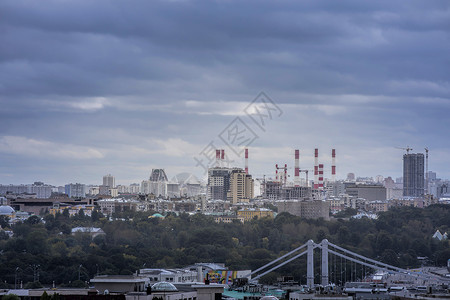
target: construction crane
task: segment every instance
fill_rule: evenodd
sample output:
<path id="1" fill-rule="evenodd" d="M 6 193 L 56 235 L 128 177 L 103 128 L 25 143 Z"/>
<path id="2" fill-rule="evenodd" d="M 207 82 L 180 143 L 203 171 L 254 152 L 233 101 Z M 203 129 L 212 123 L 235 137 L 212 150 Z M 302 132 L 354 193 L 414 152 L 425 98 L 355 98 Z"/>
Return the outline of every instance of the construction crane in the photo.
<path id="1" fill-rule="evenodd" d="M 306 176 L 306 187 L 310 186 L 309 185 L 308 179 L 308 175 L 309 171 L 313 172 L 313 170 L 300 169 L 299 172 L 304 172 Z"/>
<path id="2" fill-rule="evenodd" d="M 406 151 L 408 155 L 410 150 L 411 152 L 413 149 L 408 146 L 406 148 L 400 147 L 394 147 L 397 149 L 401 149 Z"/>
<path id="3" fill-rule="evenodd" d="M 426 153 L 426 174 L 425 172 L 426 178 L 425 195 L 428 195 L 429 178 L 428 167 L 428 154 L 429 150 L 428 147 L 425 147 L 424 149 Z"/>

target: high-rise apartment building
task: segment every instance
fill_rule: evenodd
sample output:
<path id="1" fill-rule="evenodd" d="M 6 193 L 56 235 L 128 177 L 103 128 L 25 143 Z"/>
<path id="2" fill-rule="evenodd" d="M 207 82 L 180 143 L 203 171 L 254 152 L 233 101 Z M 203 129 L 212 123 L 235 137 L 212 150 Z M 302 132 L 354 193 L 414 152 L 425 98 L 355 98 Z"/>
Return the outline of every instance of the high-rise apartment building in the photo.
<path id="1" fill-rule="evenodd" d="M 418 197 L 422 197 L 424 194 L 424 154 L 420 153 L 414 154 L 404 154 L 403 159 L 403 196 Z"/>
<path id="2" fill-rule="evenodd" d="M 217 167 L 215 168 L 210 168 L 208 171 L 208 181 L 207 198 L 210 200 L 227 200 L 227 193 L 229 189 L 230 183 L 230 177 L 231 169 L 227 168 Z"/>
<path id="3" fill-rule="evenodd" d="M 86 186 L 83 184 L 77 183 L 73 184 L 71 183 L 65 185 L 65 192 L 68 196 L 70 198 L 85 198 L 86 194 Z"/>
<path id="4" fill-rule="evenodd" d="M 228 200 L 233 204 L 241 202 L 247 202 L 253 198 L 254 181 L 251 175 L 247 174 L 244 170 L 240 169 L 233 169 L 230 174 L 230 182 L 228 194 Z"/>
<path id="5" fill-rule="evenodd" d="M 111 188 L 115 188 L 116 187 L 115 184 L 115 177 L 110 174 L 103 176 L 103 186 Z"/>

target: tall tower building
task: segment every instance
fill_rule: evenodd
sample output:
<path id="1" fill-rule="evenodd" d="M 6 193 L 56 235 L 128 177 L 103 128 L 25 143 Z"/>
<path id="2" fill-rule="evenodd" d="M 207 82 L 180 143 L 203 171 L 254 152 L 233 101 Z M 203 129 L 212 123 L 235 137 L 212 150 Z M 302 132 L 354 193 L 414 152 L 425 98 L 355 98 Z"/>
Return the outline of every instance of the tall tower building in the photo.
<path id="1" fill-rule="evenodd" d="M 424 194 L 424 153 L 418 153 L 416 154 L 403 154 L 403 196 L 418 197 L 422 197 Z"/>
<path id="2" fill-rule="evenodd" d="M 228 194 L 228 200 L 233 204 L 240 202 L 247 202 L 253 198 L 254 182 L 251 175 L 247 174 L 244 170 L 240 169 L 233 169 L 231 172 L 229 181 L 230 181 L 229 189 Z"/>
<path id="3" fill-rule="evenodd" d="M 115 188 L 115 177 L 110 174 L 103 176 L 103 186 L 111 188 Z"/>
<path id="4" fill-rule="evenodd" d="M 231 169 L 227 168 L 215 167 L 217 168 L 210 168 L 208 171 L 208 177 L 207 200 L 227 200 L 227 193 L 229 189 L 230 183 L 230 177 Z"/>

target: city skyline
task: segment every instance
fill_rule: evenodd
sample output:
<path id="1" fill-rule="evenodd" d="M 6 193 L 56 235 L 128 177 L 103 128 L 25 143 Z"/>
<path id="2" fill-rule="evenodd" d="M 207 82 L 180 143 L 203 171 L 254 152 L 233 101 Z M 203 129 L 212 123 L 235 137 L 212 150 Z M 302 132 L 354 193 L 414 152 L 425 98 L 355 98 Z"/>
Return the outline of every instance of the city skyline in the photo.
<path id="1" fill-rule="evenodd" d="M 6 1 L 0 3 L 4 16 L 0 21 L 1 43 L 9 46 L 0 48 L 0 184 L 24 184 L 39 181 L 55 185 L 79 182 L 97 184 L 106 173 L 115 176 L 118 184 L 138 183 L 149 177 L 152 169 L 164 168 L 170 178 L 181 172 L 190 172 L 203 179 L 206 174 L 194 159 L 211 142 L 231 155 L 232 151 L 219 137 L 238 116 L 256 135 L 249 147 L 249 169 L 256 179 L 263 175 L 274 176 L 275 164 L 288 165 L 292 181 L 295 149 L 300 149 L 300 168 L 312 169 L 314 165 L 314 149 L 319 148 L 319 161 L 324 164 L 325 176 L 330 178 L 331 149 L 336 149 L 336 179 L 344 179 L 350 171 L 361 177 L 381 175 L 396 178 L 402 176 L 404 151 L 396 147 L 412 147 L 412 153 L 423 153 L 429 148 L 429 168 L 441 178 L 450 178 L 450 142 L 446 137 L 450 122 L 450 74 L 448 70 L 450 4 L 446 1 L 379 1 L 375 2 L 343 1 L 337 6 L 331 1 L 293 3 L 289 2 L 250 1 L 245 3 L 230 1 L 200 2 L 188 1 L 132 1 L 126 4 L 103 1 L 84 1 L 52 2 L 44 6 L 31 1 Z M 279 113 L 262 130 L 251 119 L 246 109 L 263 91 L 279 109 Z M 235 165 L 244 169 L 244 156 L 234 155 Z"/>

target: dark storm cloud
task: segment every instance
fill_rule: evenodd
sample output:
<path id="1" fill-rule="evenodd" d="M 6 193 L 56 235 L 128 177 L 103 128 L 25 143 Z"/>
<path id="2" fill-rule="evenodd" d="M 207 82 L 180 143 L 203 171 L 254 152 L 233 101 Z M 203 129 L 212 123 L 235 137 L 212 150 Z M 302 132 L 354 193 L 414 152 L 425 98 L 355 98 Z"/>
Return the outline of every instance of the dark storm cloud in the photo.
<path id="1" fill-rule="evenodd" d="M 8 161 L 1 174 L 16 174 L 13 169 L 14 162 L 20 160 L 22 173 L 27 172 L 25 166 L 43 152 L 48 152 L 49 158 L 45 163 L 54 166 L 72 155 L 97 167 L 100 173 L 113 163 L 131 179 L 137 171 L 148 173 L 151 163 L 138 167 L 141 161 L 158 161 L 168 166 L 180 165 L 186 170 L 192 163 L 180 158 L 176 147 L 183 147 L 192 156 L 219 133 L 235 115 L 242 115 L 244 107 L 262 90 L 269 92 L 280 105 L 287 105 L 293 114 L 286 113 L 286 119 L 273 124 L 274 136 L 262 136 L 257 147 L 264 147 L 275 141 L 281 147 L 287 147 L 291 137 L 312 140 L 323 132 L 332 131 L 329 143 L 343 143 L 342 147 L 354 147 L 360 140 L 374 148 L 389 143 L 407 143 L 411 140 L 441 149 L 448 149 L 449 145 L 438 138 L 443 133 L 435 128 L 448 128 L 450 124 L 446 116 L 449 106 L 450 5 L 448 1 L 213 1 L 30 1 L 6 0 L 0 2 L 0 159 Z M 296 127 L 300 114 L 306 121 L 302 126 L 309 128 L 299 133 Z M 42 168 L 36 165 L 31 173 L 36 174 Z M 28 151 L 26 147 L 36 147 L 37 151 Z M 320 119 L 322 125 L 310 125 Z"/>

